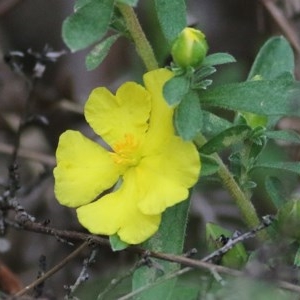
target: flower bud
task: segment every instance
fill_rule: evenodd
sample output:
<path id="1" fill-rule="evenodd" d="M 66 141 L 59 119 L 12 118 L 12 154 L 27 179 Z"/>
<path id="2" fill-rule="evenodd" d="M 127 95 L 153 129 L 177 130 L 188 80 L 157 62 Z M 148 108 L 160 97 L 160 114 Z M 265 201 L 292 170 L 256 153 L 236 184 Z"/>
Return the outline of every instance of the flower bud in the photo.
<path id="1" fill-rule="evenodd" d="M 195 28 L 186 27 L 178 36 L 175 40 L 172 46 L 171 53 L 174 61 L 179 67 L 185 68 L 190 66 L 195 67 L 199 66 L 205 57 L 208 50 L 208 46 L 204 34 L 199 30 L 193 29 Z"/>

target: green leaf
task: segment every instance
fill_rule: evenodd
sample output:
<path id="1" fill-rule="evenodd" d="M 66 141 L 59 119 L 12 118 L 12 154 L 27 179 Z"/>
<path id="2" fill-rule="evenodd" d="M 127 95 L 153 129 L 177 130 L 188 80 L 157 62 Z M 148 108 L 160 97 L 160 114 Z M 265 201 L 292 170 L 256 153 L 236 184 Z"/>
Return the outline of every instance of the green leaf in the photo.
<path id="1" fill-rule="evenodd" d="M 252 67 L 248 76 L 248 80 L 253 78 L 254 76 L 259 75 L 264 79 L 274 79 L 284 73 L 288 72 L 293 75 L 294 69 L 294 58 L 293 51 L 287 40 L 283 37 L 273 37 L 268 40 L 262 47 L 257 55 Z"/>
<path id="2" fill-rule="evenodd" d="M 251 170 L 259 168 L 265 168 L 281 170 L 295 173 L 299 175 L 300 175 L 300 163 L 298 162 L 268 162 L 264 163 L 260 163 L 254 166 Z"/>
<path id="3" fill-rule="evenodd" d="M 119 37 L 121 35 L 114 35 L 107 38 L 103 41 L 94 47 L 92 51 L 86 56 L 86 60 L 85 62 L 88 70 L 92 70 L 96 68 L 100 65 L 107 55 L 111 47 L 116 41 Z"/>
<path id="4" fill-rule="evenodd" d="M 178 285 L 177 283 L 170 298 L 170 300 L 192 300 L 199 299 L 198 295 L 201 287 L 196 285 L 197 284 L 192 285 L 191 283 L 187 282 L 180 282 Z M 154 298 L 157 299 L 159 298 Z"/>
<path id="5" fill-rule="evenodd" d="M 206 136 L 210 137 L 220 133 L 221 132 L 226 129 L 230 128 L 232 125 L 232 123 L 210 112 L 203 110 L 203 124 L 202 133 Z"/>
<path id="6" fill-rule="evenodd" d="M 72 15 L 65 20 L 63 24 L 62 31 L 63 40 L 72 51 L 76 51 L 84 48 L 98 41 L 106 34 L 111 18 L 113 12 L 114 2 L 113 0 L 92 0 L 85 4 L 84 6 L 82 2 L 80 2 L 80 8 Z"/>
<path id="7" fill-rule="evenodd" d="M 202 66 L 212 66 L 219 65 L 236 62 L 235 58 L 231 55 L 227 53 L 215 53 L 205 57 L 201 65 Z"/>
<path id="8" fill-rule="evenodd" d="M 279 130 L 277 131 L 266 131 L 265 134 L 268 138 L 278 140 L 282 140 L 293 143 L 300 143 L 300 135 L 294 131 L 290 130 Z"/>
<path id="9" fill-rule="evenodd" d="M 203 123 L 203 117 L 201 108 L 198 96 L 196 92 L 192 91 L 185 95 L 181 102 L 178 106 L 175 111 L 175 121 L 174 121 L 177 132 L 184 140 L 192 140 L 201 130 Z"/>
<path id="10" fill-rule="evenodd" d="M 75 4 L 74 5 L 74 10 L 75 12 L 87 4 L 93 1 L 94 0 L 76 0 Z"/>
<path id="11" fill-rule="evenodd" d="M 212 138 L 200 148 L 200 153 L 207 154 L 207 155 L 211 154 L 215 152 L 218 152 L 230 146 L 240 142 L 242 141 L 248 137 L 250 132 L 251 132 L 251 128 L 249 126 L 245 125 L 238 125 L 227 129 Z"/>
<path id="12" fill-rule="evenodd" d="M 121 3 L 128 4 L 126 5 L 132 6 L 134 6 L 132 7 L 136 6 L 139 0 L 118 0 L 115 2 Z"/>
<path id="13" fill-rule="evenodd" d="M 166 82 L 163 88 L 163 93 L 164 97 L 169 105 L 173 106 L 179 104 L 187 93 L 188 93 L 190 84 L 189 80 L 186 76 L 182 75 L 184 76 L 177 76 L 172 78 Z"/>
<path id="14" fill-rule="evenodd" d="M 290 200 L 285 203 L 279 210 L 277 215 L 278 221 L 278 227 L 285 238 L 286 237 L 287 237 L 295 239 L 299 241 L 300 241 L 300 233 L 299 229 L 300 225 L 300 203 L 299 199 L 294 199 L 296 200 Z"/>
<path id="15" fill-rule="evenodd" d="M 204 154 L 201 154 L 201 172 L 200 177 L 213 175 L 214 174 L 219 170 L 219 165 L 216 160 L 212 157 Z"/>
<path id="16" fill-rule="evenodd" d="M 277 79 L 273 80 L 266 80 L 250 81 L 219 86 L 205 90 L 199 91 L 199 96 L 201 103 L 236 111 L 250 112 L 262 115 L 299 115 L 299 108 L 295 105 L 296 92 L 299 93 L 300 85 L 295 82 L 290 74 L 287 73 Z"/>
<path id="17" fill-rule="evenodd" d="M 276 177 L 267 177 L 265 181 L 265 187 L 272 201 L 276 208 L 280 208 L 282 206 L 286 203 L 286 196 L 284 192 L 284 188 L 280 180 Z"/>
<path id="18" fill-rule="evenodd" d="M 177 254 L 177 255 L 182 254 L 186 228 L 189 206 L 189 200 L 187 200 L 167 209 L 163 214 L 161 225 L 157 233 L 150 239 L 142 244 L 142 247 L 153 251 Z M 150 268 L 146 266 L 143 266 L 134 272 L 133 279 L 133 291 L 154 281 L 164 274 L 174 272 L 181 267 L 177 264 L 154 259 L 154 262 L 162 269 L 154 268 L 156 267 Z M 138 300 L 163 299 L 172 299 L 171 295 L 176 283 L 176 278 L 165 282 L 145 291 L 139 295 Z"/>
<path id="19" fill-rule="evenodd" d="M 222 238 L 231 238 L 232 234 L 229 230 L 225 229 L 218 225 L 213 223 L 206 223 L 206 238 L 209 252 L 212 252 L 222 247 L 226 243 L 223 243 Z M 248 259 L 248 256 L 245 248 L 242 243 L 238 243 L 230 250 L 223 255 L 221 260 L 221 264 L 228 267 L 239 268 L 245 265 Z"/>
<path id="20" fill-rule="evenodd" d="M 185 28 L 187 23 L 186 20 L 186 6 L 184 0 L 155 0 L 155 5 L 158 18 L 162 31 L 169 44 L 171 44 L 181 31 Z"/>
<path id="21" fill-rule="evenodd" d="M 109 236 L 109 240 L 111 245 L 112 250 L 114 251 L 118 251 L 126 249 L 126 248 L 130 245 L 125 242 L 121 240 L 117 234 L 116 234 Z"/>
<path id="22" fill-rule="evenodd" d="M 195 71 L 194 76 L 194 81 L 196 82 L 201 80 L 211 75 L 216 72 L 216 68 L 211 66 L 204 66 Z"/>
<path id="23" fill-rule="evenodd" d="M 300 266 L 300 247 L 299 247 L 295 255 L 294 260 L 294 264 L 298 269 Z"/>

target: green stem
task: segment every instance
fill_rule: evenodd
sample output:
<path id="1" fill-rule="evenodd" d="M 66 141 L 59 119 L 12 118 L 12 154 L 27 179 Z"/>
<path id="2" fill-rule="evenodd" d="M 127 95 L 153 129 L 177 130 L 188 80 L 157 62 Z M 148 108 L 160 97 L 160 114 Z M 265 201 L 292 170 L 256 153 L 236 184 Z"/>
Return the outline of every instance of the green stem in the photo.
<path id="1" fill-rule="evenodd" d="M 143 31 L 135 13 L 131 6 L 124 4 L 120 3 L 116 5 L 119 9 L 125 20 L 127 28 L 128 29 L 135 44 L 137 52 L 143 61 L 148 71 L 153 70 L 158 68 L 158 64 L 154 54 L 153 50 L 146 37 Z"/>
<path id="2" fill-rule="evenodd" d="M 224 186 L 232 196 L 242 215 L 247 225 L 250 229 L 257 227 L 260 223 L 260 221 L 255 208 L 250 200 L 241 189 L 233 177 L 231 173 L 221 159 L 218 154 L 212 154 L 213 158 L 215 159 L 219 166 L 218 175 L 222 181 Z M 200 147 L 206 143 L 205 137 L 201 134 L 199 134 L 194 142 Z M 269 239 L 265 231 L 261 231 L 258 235 L 260 239 L 264 240 Z"/>

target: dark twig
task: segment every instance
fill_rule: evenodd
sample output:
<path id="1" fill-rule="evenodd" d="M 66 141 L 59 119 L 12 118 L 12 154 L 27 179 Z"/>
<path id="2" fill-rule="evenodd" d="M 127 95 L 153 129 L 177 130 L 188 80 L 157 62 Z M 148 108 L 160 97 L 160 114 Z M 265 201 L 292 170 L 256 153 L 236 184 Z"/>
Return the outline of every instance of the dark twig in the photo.
<path id="1" fill-rule="evenodd" d="M 150 256 L 156 258 L 163 260 L 177 263 L 196 269 L 214 270 L 220 273 L 238 277 L 242 276 L 246 276 L 243 272 L 221 266 L 213 264 L 203 261 L 189 258 L 182 256 L 172 254 L 157 252 L 146 250 L 140 247 L 130 247 L 125 250 L 137 253 L 142 255 L 146 253 Z M 24 230 L 55 236 L 59 236 L 66 239 L 75 240 L 81 240 L 85 241 L 88 240 L 93 243 L 110 247 L 109 240 L 101 237 L 90 234 L 83 233 L 74 231 L 60 230 L 37 223 L 27 221 L 22 224 L 15 222 L 10 221 L 6 219 L 5 222 L 13 228 L 20 230 Z M 300 293 L 300 287 L 296 285 L 283 281 L 276 281 L 277 285 L 281 288 Z"/>
<path id="2" fill-rule="evenodd" d="M 274 0 L 261 0 L 262 4 L 275 21 L 276 23 L 292 45 L 299 56 L 300 54 L 300 43 L 297 31 L 293 26 L 287 19 L 281 11 L 276 5 Z"/>
<path id="3" fill-rule="evenodd" d="M 250 238 L 255 237 L 256 233 L 264 229 L 270 225 L 271 225 L 272 221 L 273 221 L 273 217 L 269 215 L 268 215 L 264 217 L 263 216 L 263 220 L 261 224 L 257 227 L 249 231 L 234 238 L 230 238 L 223 247 L 220 248 L 202 259 L 201 261 L 206 261 L 204 262 L 212 261 L 214 258 L 223 256 L 226 253 L 236 245 L 237 243 L 242 242 Z"/>
<path id="4" fill-rule="evenodd" d="M 129 277 L 139 268 L 147 262 L 143 258 L 136 263 L 135 263 L 133 267 L 128 270 L 128 271 L 117 278 L 111 280 L 111 281 L 106 287 L 103 292 L 102 292 L 98 295 L 97 300 L 101 300 L 105 299 L 105 298 L 110 291 L 111 291 L 119 284 L 125 279 Z"/>
<path id="5" fill-rule="evenodd" d="M 16 292 L 15 297 L 23 296 L 24 295 L 28 292 L 34 288 L 39 285 L 58 271 L 62 268 L 69 262 L 79 255 L 83 249 L 84 249 L 89 245 L 89 241 L 85 241 L 76 249 L 69 255 L 64 259 L 56 265 L 42 276 L 33 282 L 17 293 Z"/>
<path id="6" fill-rule="evenodd" d="M 47 165 L 51 167 L 55 166 L 55 158 L 51 155 L 45 154 L 27 149 L 21 148 L 20 148 L 18 153 L 19 157 L 28 159 L 39 162 L 43 164 Z M 0 142 L 0 153 L 11 155 L 13 152 L 14 147 L 10 145 L 3 143 Z"/>
<path id="7" fill-rule="evenodd" d="M 68 291 L 67 296 L 66 294 L 65 299 L 74 299 L 73 294 L 82 283 L 88 280 L 89 276 L 88 272 L 87 271 L 88 267 L 95 262 L 95 258 L 97 254 L 98 250 L 98 248 L 94 248 L 91 252 L 89 257 L 84 259 L 82 269 L 78 277 L 73 285 L 65 287 Z"/>

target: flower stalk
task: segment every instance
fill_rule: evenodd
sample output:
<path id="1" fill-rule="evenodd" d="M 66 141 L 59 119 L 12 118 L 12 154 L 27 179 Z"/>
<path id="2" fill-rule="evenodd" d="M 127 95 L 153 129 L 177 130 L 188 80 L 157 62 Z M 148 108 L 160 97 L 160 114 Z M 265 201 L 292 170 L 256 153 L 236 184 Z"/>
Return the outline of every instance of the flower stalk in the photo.
<path id="1" fill-rule="evenodd" d="M 118 3 L 117 6 L 124 18 L 126 23 L 127 28 L 130 33 L 134 43 L 136 47 L 136 51 L 141 58 L 145 65 L 148 71 L 154 70 L 158 68 L 158 64 L 154 54 L 153 50 L 144 33 L 139 22 L 135 13 L 132 7 L 126 4 Z"/>

